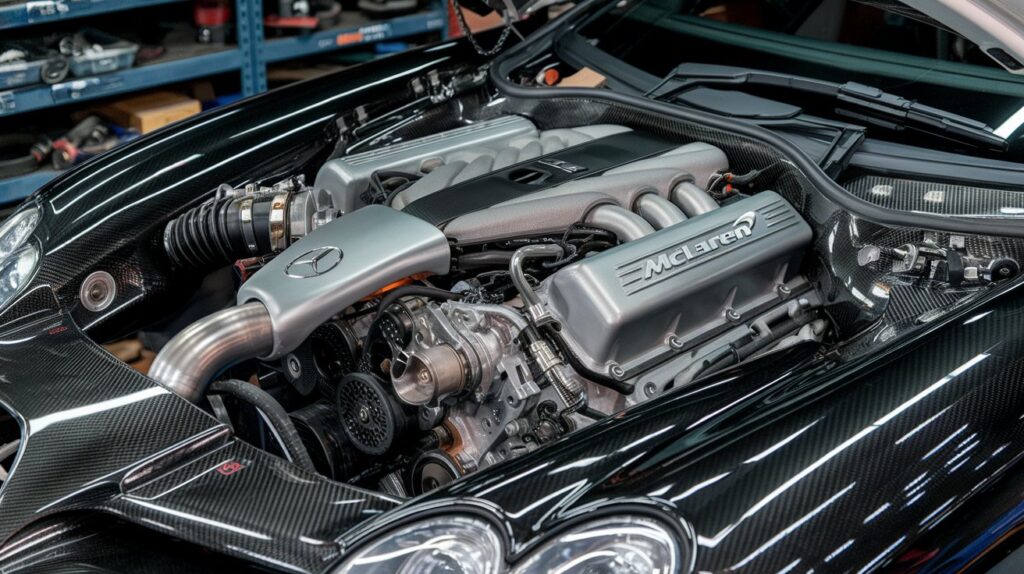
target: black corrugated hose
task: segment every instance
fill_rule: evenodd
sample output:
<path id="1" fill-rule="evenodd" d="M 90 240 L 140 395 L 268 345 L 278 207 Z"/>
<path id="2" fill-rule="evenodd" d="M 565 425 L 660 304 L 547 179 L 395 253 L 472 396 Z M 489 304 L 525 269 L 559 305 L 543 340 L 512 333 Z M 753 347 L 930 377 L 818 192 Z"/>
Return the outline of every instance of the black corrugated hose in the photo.
<path id="1" fill-rule="evenodd" d="M 294 463 L 304 469 L 316 473 L 314 465 L 292 421 L 280 403 L 264 390 L 250 383 L 235 379 L 227 379 L 213 382 L 210 388 L 210 392 L 227 394 L 261 411 L 280 439 Z"/>

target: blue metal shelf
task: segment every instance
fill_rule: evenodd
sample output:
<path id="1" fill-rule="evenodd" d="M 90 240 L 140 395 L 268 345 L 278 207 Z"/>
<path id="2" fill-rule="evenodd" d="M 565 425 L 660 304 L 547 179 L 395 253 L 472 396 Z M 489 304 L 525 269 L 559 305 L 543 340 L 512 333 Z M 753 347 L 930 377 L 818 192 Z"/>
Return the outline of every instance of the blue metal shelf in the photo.
<path id="1" fill-rule="evenodd" d="M 24 175 L 6 179 L 0 179 L 0 204 L 6 204 L 15 202 L 23 199 L 58 175 L 57 171 L 46 169 Z"/>
<path id="2" fill-rule="evenodd" d="M 40 85 L 0 92 L 0 117 L 42 109 L 63 104 L 99 98 L 177 82 L 241 69 L 241 57 L 238 49 L 228 49 L 164 62 L 158 62 L 117 72 L 67 81 L 50 86 Z"/>
<path id="3" fill-rule="evenodd" d="M 321 54 L 348 47 L 402 38 L 430 32 L 440 32 L 447 37 L 447 11 L 445 2 L 436 0 L 432 10 L 381 21 L 373 20 L 359 13 L 345 13 L 340 26 L 304 35 L 275 39 L 263 39 L 262 0 L 235 0 L 238 47 L 209 52 L 207 47 L 178 48 L 185 53 L 170 53 L 170 59 L 95 77 L 69 80 L 52 86 L 37 85 L 0 92 L 0 117 L 147 89 L 167 84 L 234 71 L 240 72 L 244 96 L 266 91 L 266 63 Z M 32 0 L 26 3 L 0 7 L 0 30 L 91 15 L 182 1 L 178 0 Z M 0 204 L 19 201 L 58 175 L 55 170 L 42 170 L 23 176 L 0 180 Z"/>
<path id="4" fill-rule="evenodd" d="M 329 52 L 347 47 L 407 37 L 424 33 L 444 30 L 447 20 L 446 12 L 440 9 L 379 21 L 371 20 L 360 14 L 345 14 L 341 26 L 298 36 L 265 40 L 263 47 L 263 57 L 266 62 L 275 62 Z"/>
<path id="5" fill-rule="evenodd" d="M 117 11 L 178 2 L 183 0 L 33 0 L 13 5 L 0 6 L 0 29 L 16 28 L 31 25 L 71 19 Z"/>

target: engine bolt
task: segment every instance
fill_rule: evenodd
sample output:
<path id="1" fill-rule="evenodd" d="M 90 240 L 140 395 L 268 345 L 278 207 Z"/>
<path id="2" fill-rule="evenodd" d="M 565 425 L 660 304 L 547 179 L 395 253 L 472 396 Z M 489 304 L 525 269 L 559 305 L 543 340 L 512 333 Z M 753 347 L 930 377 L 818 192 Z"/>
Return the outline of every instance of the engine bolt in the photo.
<path id="1" fill-rule="evenodd" d="M 653 382 L 647 382 L 643 387 L 645 395 L 648 397 L 652 397 L 657 391 L 657 385 Z"/>
<path id="2" fill-rule="evenodd" d="M 612 364 L 609 369 L 611 375 L 617 379 L 621 379 L 625 376 L 625 372 L 622 367 L 616 364 Z"/>
<path id="3" fill-rule="evenodd" d="M 670 335 L 668 338 L 668 344 L 672 349 L 679 350 L 684 347 L 684 341 L 679 337 L 675 335 Z"/>
<path id="4" fill-rule="evenodd" d="M 733 309 L 727 309 L 725 313 L 726 319 L 732 322 L 737 322 L 741 320 L 741 315 Z"/>

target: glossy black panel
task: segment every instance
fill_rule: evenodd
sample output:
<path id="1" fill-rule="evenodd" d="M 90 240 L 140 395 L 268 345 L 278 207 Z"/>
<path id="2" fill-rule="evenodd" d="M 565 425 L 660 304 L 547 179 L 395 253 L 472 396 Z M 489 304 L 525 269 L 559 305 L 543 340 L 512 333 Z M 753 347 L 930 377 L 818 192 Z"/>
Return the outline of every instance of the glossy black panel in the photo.
<path id="1" fill-rule="evenodd" d="M 222 427 L 215 419 L 133 370 L 84 337 L 66 314 L 61 312 L 51 291 L 43 286 L 28 292 L 20 301 L 0 316 L 0 366 L 3 376 L 0 386 L 0 400 L 20 420 L 23 441 L 10 477 L 3 485 L 0 500 L 0 541 L 30 522 L 55 512 L 88 505 L 117 493 L 121 476 L 132 467 L 178 449 L 187 450 L 195 443 L 224 434 Z"/>
<path id="2" fill-rule="evenodd" d="M 874 358 L 842 366 L 822 359 L 808 374 L 785 376 L 785 364 L 760 363 L 753 372 L 730 371 L 690 389 L 621 414 L 522 459 L 477 474 L 427 498 L 470 497 L 485 499 L 502 507 L 517 540 L 514 552 L 523 552 L 563 519 L 623 500 L 645 498 L 668 506 L 694 529 L 698 571 L 864 571 L 887 565 L 947 515 L 966 503 L 981 504 L 985 500 L 975 495 L 1024 453 L 1024 302 L 1017 287 L 995 301 L 974 309 L 914 341 L 879 349 Z"/>
<path id="3" fill-rule="evenodd" d="M 76 513 L 42 520 L 6 544 L 0 556 L 5 572 L 23 574 L 35 573 L 46 574 L 97 572 L 130 572 L 134 574 L 222 574 L 226 572 L 266 572 L 266 570 L 245 562 L 217 555 L 200 546 L 175 540 L 151 530 L 100 515 Z"/>
<path id="4" fill-rule="evenodd" d="M 0 400 L 20 420 L 24 438 L 14 469 L 0 492 L 0 539 L 4 540 L 48 516 L 73 510 L 99 510 L 167 534 L 272 567 L 314 572 L 339 555 L 334 535 L 398 504 L 392 499 L 333 482 L 230 438 L 227 428 L 195 406 L 123 364 L 85 337 L 59 308 L 51 291 L 41 287 L 32 291 L 0 317 L 0 363 L 3 373 Z M 17 542 L 3 546 L 5 552 L 13 552 Z"/>
<path id="5" fill-rule="evenodd" d="M 399 501 L 328 480 L 238 441 L 231 442 L 136 488 L 104 505 L 120 516 L 178 538 L 200 542 L 217 550 L 267 565 L 297 571 L 319 571 L 340 556 L 341 547 L 334 541 L 338 533 L 396 506 Z"/>

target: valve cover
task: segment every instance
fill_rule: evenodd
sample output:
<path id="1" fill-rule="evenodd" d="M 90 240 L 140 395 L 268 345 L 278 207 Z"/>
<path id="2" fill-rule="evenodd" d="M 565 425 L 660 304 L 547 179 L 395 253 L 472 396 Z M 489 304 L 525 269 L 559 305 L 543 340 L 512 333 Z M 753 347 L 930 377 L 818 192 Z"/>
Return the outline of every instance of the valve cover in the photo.
<path id="1" fill-rule="evenodd" d="M 670 354 L 689 349 L 747 318 L 792 296 L 792 289 L 779 288 L 796 276 L 800 260 L 812 238 L 812 231 L 796 210 L 777 194 L 769 191 L 731 204 L 570 265 L 551 276 L 545 293 L 551 312 L 559 322 L 568 344 L 588 367 L 618 378 L 664 359 Z"/>

